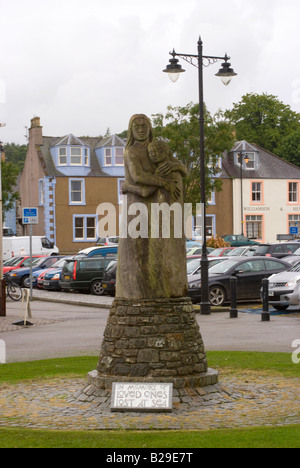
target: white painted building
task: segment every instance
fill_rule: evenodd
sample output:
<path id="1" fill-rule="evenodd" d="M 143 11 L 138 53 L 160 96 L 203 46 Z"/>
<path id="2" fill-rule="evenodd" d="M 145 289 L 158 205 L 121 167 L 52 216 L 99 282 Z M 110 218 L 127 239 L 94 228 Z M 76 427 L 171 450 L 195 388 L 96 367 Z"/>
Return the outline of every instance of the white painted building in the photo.
<path id="1" fill-rule="evenodd" d="M 299 227 L 299 238 L 300 236 L 300 168 L 255 145 L 251 145 L 245 141 L 236 143 L 232 151 L 223 157 L 223 169 L 232 180 L 233 200 L 233 234 L 243 234 L 260 242 L 276 242 L 278 234 L 289 234 L 291 227 Z"/>

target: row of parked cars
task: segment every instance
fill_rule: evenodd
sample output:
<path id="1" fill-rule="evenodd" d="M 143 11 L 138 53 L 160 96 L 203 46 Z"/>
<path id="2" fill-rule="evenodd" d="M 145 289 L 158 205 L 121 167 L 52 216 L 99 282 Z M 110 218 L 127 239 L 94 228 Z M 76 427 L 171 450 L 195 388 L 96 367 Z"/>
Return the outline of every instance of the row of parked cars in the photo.
<path id="1" fill-rule="evenodd" d="M 222 248 L 209 252 L 209 284 L 211 305 L 220 306 L 231 301 L 231 289 L 230 280 L 234 275 L 237 279 L 237 299 L 241 301 L 261 299 L 262 289 L 262 279 L 269 278 L 269 304 L 278 310 L 285 310 L 294 305 L 300 307 L 300 242 L 289 242 L 278 244 L 261 244 L 257 246 L 231 248 Z M 188 293 L 194 303 L 201 302 L 201 257 L 191 256 L 188 260 Z"/>
<path id="2" fill-rule="evenodd" d="M 117 246 L 109 246 L 105 247 L 97 247 L 86 249 L 73 256 L 53 256 L 47 257 L 37 256 L 33 256 L 32 265 L 32 286 L 48 290 L 72 290 L 91 293 L 97 295 L 102 295 L 104 291 L 113 292 L 115 287 L 111 288 L 111 282 L 105 290 L 103 285 L 104 277 L 104 273 L 109 274 L 108 269 L 111 266 L 116 268 Z M 7 261 L 4 263 L 3 272 L 9 279 L 22 287 L 30 287 L 30 258 L 26 256 L 24 257 L 16 257 Z"/>
<path id="3" fill-rule="evenodd" d="M 237 295 L 239 301 L 259 299 L 261 294 L 261 285 L 264 278 L 269 278 L 269 303 L 279 310 L 285 310 L 291 305 L 300 305 L 300 243 L 290 243 L 231 248 L 222 248 L 209 251 L 209 277 L 210 299 L 212 305 L 221 306 L 231 300 L 230 278 L 234 275 L 238 281 Z M 48 290 L 58 290 L 86 292 L 97 295 L 108 294 L 115 295 L 117 261 L 117 245 L 106 245 L 86 249 L 73 256 L 54 256 L 48 257 L 34 256 L 32 264 L 32 283 L 34 287 L 42 288 Z M 188 293 L 194 303 L 201 302 L 201 247 L 194 245 L 187 252 Z M 25 256 L 12 258 L 4 263 L 4 273 L 13 281 L 23 287 L 30 287 L 30 258 Z"/>

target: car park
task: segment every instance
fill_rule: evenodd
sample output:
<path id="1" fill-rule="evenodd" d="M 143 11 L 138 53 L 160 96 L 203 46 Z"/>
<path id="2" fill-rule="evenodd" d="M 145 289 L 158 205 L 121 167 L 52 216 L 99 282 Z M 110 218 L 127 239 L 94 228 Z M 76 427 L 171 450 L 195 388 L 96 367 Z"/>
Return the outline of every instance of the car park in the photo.
<path id="1" fill-rule="evenodd" d="M 257 256 L 263 256 L 279 258 L 283 258 L 287 256 L 292 255 L 299 249 L 299 243 L 295 242 L 288 242 L 284 243 L 262 244 L 256 249 L 256 251 L 254 255 Z"/>
<path id="2" fill-rule="evenodd" d="M 58 281 L 62 290 L 71 290 L 89 292 L 96 295 L 102 295 L 104 291 L 102 285 L 103 273 L 112 260 L 110 257 L 95 257 L 91 258 L 75 257 L 75 258 L 67 260 L 61 272 L 61 280 Z"/>
<path id="3" fill-rule="evenodd" d="M 218 263 L 209 269 L 209 287 L 210 301 L 213 306 L 221 306 L 231 300 L 231 277 L 235 276 L 237 279 L 237 300 L 255 300 L 260 299 L 261 286 L 263 278 L 268 278 L 273 274 L 281 272 L 290 268 L 289 264 L 280 259 L 260 257 L 253 257 L 249 258 L 245 257 L 229 257 L 226 261 Z M 188 295 L 194 303 L 201 302 L 201 277 L 197 280 L 188 280 Z"/>
<path id="4" fill-rule="evenodd" d="M 226 235 L 221 238 L 226 242 L 228 242 L 231 246 L 232 247 L 248 246 L 253 245 L 259 245 L 259 243 L 250 239 L 249 239 L 243 235 Z"/>
<path id="5" fill-rule="evenodd" d="M 23 287 L 30 287 L 30 267 L 22 267 L 24 268 L 19 268 L 12 271 L 8 273 L 8 278 L 15 283 Z M 63 258 L 60 256 L 52 256 L 48 257 L 44 257 L 38 258 L 33 259 L 32 264 L 32 273 L 38 270 L 42 270 L 50 268 L 58 259 Z"/>
<path id="6" fill-rule="evenodd" d="M 300 261 L 293 266 L 293 267 L 286 271 L 273 275 L 269 279 L 269 305 L 270 305 L 277 310 L 287 310 L 291 306 L 300 306 Z"/>

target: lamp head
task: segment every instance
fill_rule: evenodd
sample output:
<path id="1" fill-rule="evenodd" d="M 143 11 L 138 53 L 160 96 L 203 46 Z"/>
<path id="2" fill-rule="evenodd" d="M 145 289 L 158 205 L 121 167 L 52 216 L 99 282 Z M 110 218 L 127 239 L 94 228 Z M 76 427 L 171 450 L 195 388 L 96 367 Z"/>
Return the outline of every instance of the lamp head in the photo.
<path id="1" fill-rule="evenodd" d="M 222 65 L 222 67 L 216 75 L 217 76 L 221 77 L 221 79 L 223 83 L 225 86 L 229 85 L 230 82 L 232 77 L 237 75 L 231 67 L 231 64 L 227 61 L 231 58 L 226 55 L 225 53 L 225 58 L 224 56 L 225 61 Z"/>
<path id="2" fill-rule="evenodd" d="M 185 71 L 179 63 L 178 59 L 175 58 L 176 54 L 174 49 L 173 52 L 169 54 L 171 54 L 173 58 L 169 60 L 169 63 L 163 71 L 163 72 L 168 73 L 169 77 L 171 80 L 171 81 L 175 82 L 179 79 L 180 73 L 186 72 Z"/>

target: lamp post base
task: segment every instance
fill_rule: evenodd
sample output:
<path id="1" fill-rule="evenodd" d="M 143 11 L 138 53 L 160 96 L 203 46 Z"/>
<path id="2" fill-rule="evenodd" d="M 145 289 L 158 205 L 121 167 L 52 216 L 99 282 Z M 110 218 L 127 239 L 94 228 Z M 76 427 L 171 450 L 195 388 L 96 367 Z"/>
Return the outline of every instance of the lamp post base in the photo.
<path id="1" fill-rule="evenodd" d="M 201 315 L 210 315 L 211 313 L 211 306 L 210 302 L 202 302 L 201 304 L 200 302 L 200 307 Z"/>

